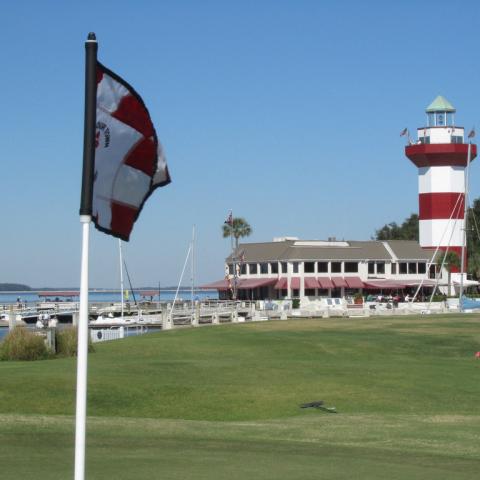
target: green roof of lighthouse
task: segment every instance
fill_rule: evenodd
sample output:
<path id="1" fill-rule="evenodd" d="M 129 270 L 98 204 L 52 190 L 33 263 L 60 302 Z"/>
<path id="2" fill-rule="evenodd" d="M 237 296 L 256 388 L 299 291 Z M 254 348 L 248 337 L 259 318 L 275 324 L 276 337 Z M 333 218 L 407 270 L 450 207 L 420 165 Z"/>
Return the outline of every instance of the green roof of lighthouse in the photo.
<path id="1" fill-rule="evenodd" d="M 444 96 L 438 95 L 434 100 L 427 108 L 426 111 L 427 113 L 440 112 L 456 112 L 456 110 L 450 102 L 443 97 Z"/>

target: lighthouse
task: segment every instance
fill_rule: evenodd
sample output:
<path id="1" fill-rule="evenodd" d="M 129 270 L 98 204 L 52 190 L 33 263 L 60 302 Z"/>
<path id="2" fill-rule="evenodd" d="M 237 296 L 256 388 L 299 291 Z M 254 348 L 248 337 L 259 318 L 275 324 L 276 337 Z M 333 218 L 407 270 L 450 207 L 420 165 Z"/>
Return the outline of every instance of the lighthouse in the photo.
<path id="1" fill-rule="evenodd" d="M 460 257 L 465 240 L 464 230 L 465 224 L 464 220 L 466 181 L 465 177 L 468 158 L 469 145 L 464 142 L 464 128 L 455 125 L 455 116 L 456 110 L 451 103 L 442 96 L 438 96 L 426 109 L 427 119 L 427 126 L 417 128 L 417 141 L 406 146 L 405 153 L 418 169 L 419 201 L 419 242 L 421 247 L 426 248 L 438 247 L 443 250 L 455 251 Z M 472 144 L 470 148 L 470 161 L 476 157 L 476 145 Z"/>

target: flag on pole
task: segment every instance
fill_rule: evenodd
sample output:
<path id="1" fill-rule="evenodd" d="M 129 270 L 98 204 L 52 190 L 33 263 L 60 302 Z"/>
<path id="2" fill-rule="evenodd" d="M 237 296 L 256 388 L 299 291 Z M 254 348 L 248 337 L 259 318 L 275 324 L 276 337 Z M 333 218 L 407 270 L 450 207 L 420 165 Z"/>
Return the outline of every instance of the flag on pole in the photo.
<path id="1" fill-rule="evenodd" d="M 472 129 L 468 134 L 468 138 L 474 138 L 476 134 L 475 130 L 473 127 Z"/>
<path id="2" fill-rule="evenodd" d="M 404 136 L 408 134 L 408 130 L 409 129 L 405 128 L 400 132 L 400 136 Z"/>
<path id="3" fill-rule="evenodd" d="M 224 223 L 229 225 L 232 226 L 233 226 L 233 215 L 231 210 L 227 218 Z"/>
<path id="4" fill-rule="evenodd" d="M 166 185 L 171 181 L 165 158 L 148 111 L 141 97 L 127 82 L 97 61 L 96 68 L 97 91 L 95 152 L 92 207 L 92 218 L 96 228 L 103 232 L 128 241 L 134 224 L 138 217 L 146 200 L 156 188 Z"/>

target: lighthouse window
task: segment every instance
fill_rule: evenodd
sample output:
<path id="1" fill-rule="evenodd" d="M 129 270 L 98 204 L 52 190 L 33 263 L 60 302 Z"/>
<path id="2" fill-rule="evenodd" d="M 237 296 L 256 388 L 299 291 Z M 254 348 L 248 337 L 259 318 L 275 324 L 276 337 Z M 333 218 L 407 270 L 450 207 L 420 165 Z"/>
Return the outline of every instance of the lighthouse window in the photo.
<path id="1" fill-rule="evenodd" d="M 463 137 L 461 136 L 456 136 L 452 135 L 451 140 L 452 138 L 452 143 L 456 143 L 459 144 L 463 143 Z"/>
<path id="2" fill-rule="evenodd" d="M 438 126 L 442 126 L 445 125 L 445 118 L 444 114 L 438 114 L 437 117 L 437 124 Z"/>
<path id="3" fill-rule="evenodd" d="M 424 144 L 430 144 L 430 136 L 427 136 L 423 137 L 419 137 L 420 142 Z"/>

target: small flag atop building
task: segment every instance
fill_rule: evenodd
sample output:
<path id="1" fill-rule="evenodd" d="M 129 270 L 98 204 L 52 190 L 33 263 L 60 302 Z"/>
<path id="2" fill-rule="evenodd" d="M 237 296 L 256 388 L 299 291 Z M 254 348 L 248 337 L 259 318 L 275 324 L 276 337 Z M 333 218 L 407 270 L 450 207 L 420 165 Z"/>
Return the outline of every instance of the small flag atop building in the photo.
<path id="1" fill-rule="evenodd" d="M 134 224 L 137 219 L 146 200 L 156 188 L 166 185 L 171 181 L 164 155 L 148 111 L 142 99 L 134 89 L 119 76 L 97 62 L 96 70 L 97 88 L 95 153 L 93 188 L 92 217 L 96 228 L 103 232 L 128 241 Z"/>
<path id="2" fill-rule="evenodd" d="M 408 135 L 408 130 L 409 129 L 405 128 L 400 132 L 400 136 L 403 136 Z"/>
<path id="3" fill-rule="evenodd" d="M 468 138 L 474 138 L 476 134 L 475 129 L 476 128 L 472 128 L 472 129 L 468 134 Z"/>

